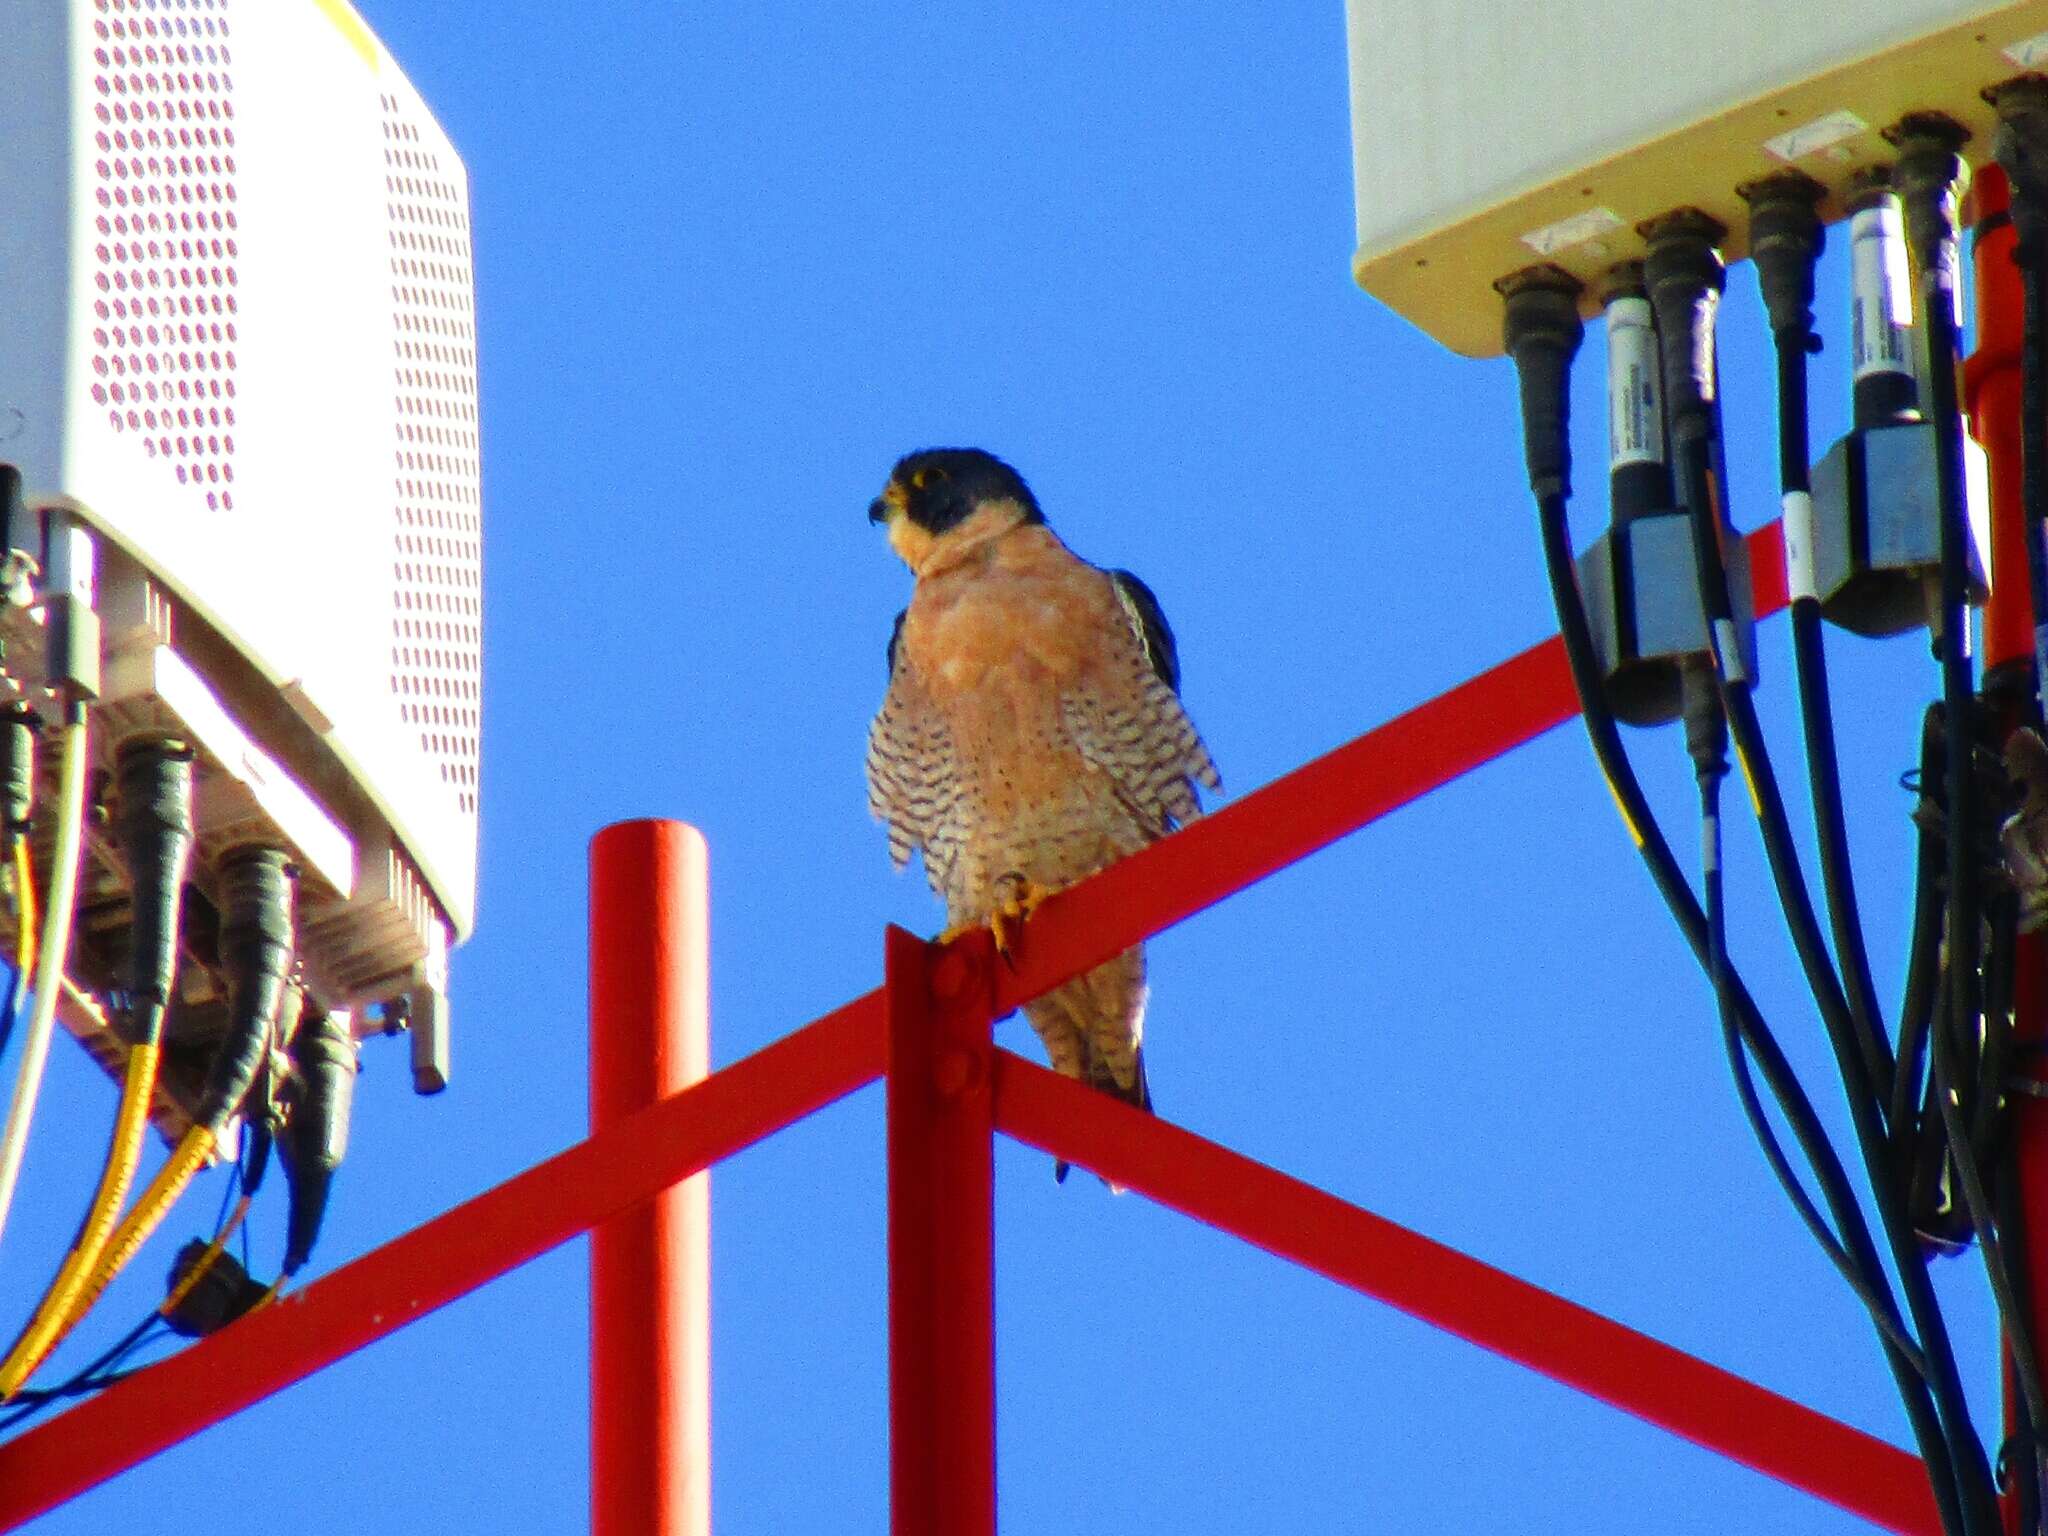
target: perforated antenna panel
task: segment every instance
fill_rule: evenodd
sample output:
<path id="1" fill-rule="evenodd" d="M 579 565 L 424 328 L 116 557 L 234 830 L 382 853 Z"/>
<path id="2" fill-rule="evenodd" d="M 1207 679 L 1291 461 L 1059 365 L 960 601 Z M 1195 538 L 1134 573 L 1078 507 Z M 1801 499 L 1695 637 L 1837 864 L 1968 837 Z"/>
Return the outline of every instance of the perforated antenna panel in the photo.
<path id="1" fill-rule="evenodd" d="M 136 436 L 146 456 L 169 462 L 179 483 L 197 487 L 215 512 L 234 505 L 238 242 L 232 45 L 229 0 L 95 0 L 93 74 L 95 231 L 91 398 L 116 433 Z"/>
<path id="2" fill-rule="evenodd" d="M 418 730 L 423 747 L 471 820 L 477 811 L 481 689 L 481 536 L 473 285 L 467 200 L 460 180 L 446 173 L 397 96 L 381 97 L 394 330 L 393 361 L 396 400 L 394 606 L 391 684 L 404 720 Z"/>

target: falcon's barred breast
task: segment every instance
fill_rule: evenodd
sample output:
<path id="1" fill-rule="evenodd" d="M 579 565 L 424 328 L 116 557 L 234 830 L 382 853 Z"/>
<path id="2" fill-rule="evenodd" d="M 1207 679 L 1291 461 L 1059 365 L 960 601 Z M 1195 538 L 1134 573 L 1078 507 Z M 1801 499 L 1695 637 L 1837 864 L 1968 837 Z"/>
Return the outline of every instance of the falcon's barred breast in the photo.
<path id="1" fill-rule="evenodd" d="M 1027 486 L 1006 464 L 978 450 L 929 450 L 900 460 L 872 511 L 916 577 L 912 598 L 890 638 L 888 692 L 870 731 L 867 761 L 870 808 L 887 827 L 892 857 L 899 866 L 916 850 L 954 928 L 988 922 L 1018 886 L 1045 892 L 1068 886 L 1200 814 L 1197 787 L 1220 788 L 1217 771 L 1178 698 L 1179 666 L 1171 631 L 1152 591 L 1128 572 L 1102 570 L 1078 558 L 1051 532 Z M 1149 1108 L 1141 1048 L 1145 993 L 1143 949 L 1137 947 L 1025 1007 L 1057 1070 Z"/>

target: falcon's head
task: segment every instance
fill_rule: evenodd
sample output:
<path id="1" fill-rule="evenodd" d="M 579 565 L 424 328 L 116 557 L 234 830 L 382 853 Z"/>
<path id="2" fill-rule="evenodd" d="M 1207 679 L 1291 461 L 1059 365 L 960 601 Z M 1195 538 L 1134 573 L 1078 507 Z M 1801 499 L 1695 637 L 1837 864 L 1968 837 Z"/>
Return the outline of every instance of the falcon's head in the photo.
<path id="1" fill-rule="evenodd" d="M 1023 523 L 1043 523 L 1045 519 L 1028 486 L 1014 469 L 993 455 L 978 449 L 938 448 L 914 452 L 897 461 L 881 496 L 870 504 L 869 520 L 887 526 L 892 545 L 913 569 L 921 567 L 936 541 L 985 511 L 1005 528 Z"/>

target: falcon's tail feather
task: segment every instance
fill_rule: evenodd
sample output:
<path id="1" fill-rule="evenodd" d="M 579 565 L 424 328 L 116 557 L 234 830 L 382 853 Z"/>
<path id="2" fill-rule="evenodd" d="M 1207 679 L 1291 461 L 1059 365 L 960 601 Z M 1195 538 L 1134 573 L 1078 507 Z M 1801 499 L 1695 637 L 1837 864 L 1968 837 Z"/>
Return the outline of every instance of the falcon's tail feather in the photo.
<path id="1" fill-rule="evenodd" d="M 1136 1069 L 1132 1083 L 1128 1088 L 1118 1084 L 1098 1062 L 1090 1062 L 1087 1080 L 1090 1086 L 1147 1113 L 1155 1113 L 1146 1072 L 1143 1049 L 1141 1045 L 1135 1054 Z M 1063 1159 L 1055 1159 L 1054 1170 L 1056 1182 L 1064 1184 L 1072 1166 Z M 1122 1193 L 1121 1187 L 1106 1179 L 1104 1183 L 1115 1193 Z"/>

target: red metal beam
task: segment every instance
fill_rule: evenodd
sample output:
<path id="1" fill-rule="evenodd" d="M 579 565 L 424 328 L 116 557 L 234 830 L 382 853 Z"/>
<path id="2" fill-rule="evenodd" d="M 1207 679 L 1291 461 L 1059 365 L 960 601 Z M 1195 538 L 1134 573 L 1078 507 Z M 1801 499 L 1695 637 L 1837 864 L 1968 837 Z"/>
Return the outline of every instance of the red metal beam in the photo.
<path id="1" fill-rule="evenodd" d="M 590 1245 L 590 1536 L 710 1536 L 709 1172 L 700 1172 L 592 1229 Z M 699 831 L 677 821 L 638 820 L 607 826 L 592 839 L 589 852 L 589 977 L 590 1127 L 594 1135 L 704 1080 L 708 1073 L 708 858 Z"/>
<path id="2" fill-rule="evenodd" d="M 2022 458 L 2021 367 L 2024 303 L 2019 269 L 2013 261 L 2017 235 L 2008 218 L 2009 190 L 2004 172 L 1994 164 L 1984 166 L 1972 185 L 1976 231 L 1972 246 L 1977 346 L 1964 365 L 1966 396 L 1973 433 L 1987 455 L 1992 573 L 1984 630 L 1985 667 L 2032 671 L 2034 612 L 2027 576 Z M 2012 1170 L 2017 1178 L 2019 1221 L 2001 1235 L 2025 1253 L 2023 1304 L 2030 1336 L 2039 1342 L 2048 1312 L 2048 1102 L 2029 1092 L 2011 1094 Z M 2042 1044 L 2048 1040 L 2048 944 L 2040 934 L 2020 935 L 2015 945 L 2012 1055 L 2016 1072 L 2040 1080 Z M 2013 1425 L 2016 1388 L 2008 1337 L 2004 1370 L 2008 1429 Z M 2018 1533 L 2020 1522 L 2016 1491 L 2001 1500 L 2008 1531 Z"/>
<path id="3" fill-rule="evenodd" d="M 1991 163 L 1975 174 L 1971 192 L 1975 225 L 1972 244 L 1972 284 L 1975 300 L 1976 347 L 1964 364 L 1965 399 L 1972 431 L 1987 457 L 1993 589 L 1985 611 L 1984 662 L 1988 669 L 2032 657 L 2032 599 L 2027 587 L 2021 459 L 2021 369 L 2023 302 L 2020 274 L 2013 257 L 2017 238 L 2009 219 L 2009 189 L 2003 170 Z"/>
<path id="4" fill-rule="evenodd" d="M 994 1113 L 997 1129 L 1282 1257 L 1892 1531 L 1937 1535 L 1939 1525 L 1924 1467 L 1916 1458 L 1886 1443 L 1237 1153 L 1000 1050 L 994 1053 Z"/>
<path id="5" fill-rule="evenodd" d="M 991 1062 L 992 952 L 987 934 L 938 952 L 923 940 L 892 925 L 884 939 L 888 1030 L 887 1121 L 890 1374 L 891 1530 L 894 1536 L 993 1536 L 996 1530 Z"/>
<path id="6" fill-rule="evenodd" d="M 0 1445 L 0 1531 L 6 1530 L 408 1322 L 880 1075 L 882 999 L 878 989 L 779 1043 L 392 1242 L 229 1331 L 124 1382 L 37 1430 Z M 1558 641 L 1552 637 L 1048 901 L 1025 929 L 1017 970 L 996 975 L 994 1005 L 998 1014 L 1341 838 L 1570 718 L 1576 707 Z M 1776 612 L 1785 602 L 1782 540 L 1775 522 L 1749 535 L 1758 616 Z"/>
<path id="7" fill-rule="evenodd" d="M 879 988 L 749 1057 L 443 1214 L 214 1336 L 112 1387 L 35 1430 L 0 1445 L 0 1531 L 11 1530 L 129 1467 L 375 1341 L 877 1078 L 884 1067 L 883 1004 Z"/>
<path id="8" fill-rule="evenodd" d="M 1554 636 L 1270 783 L 1046 901 L 1023 928 L 1015 969 L 997 978 L 997 1016 L 1359 829 L 1572 718 L 1579 710 L 1559 639 Z M 1781 524 L 1773 521 L 1747 536 L 1758 617 L 1774 614 L 1787 604 Z"/>

